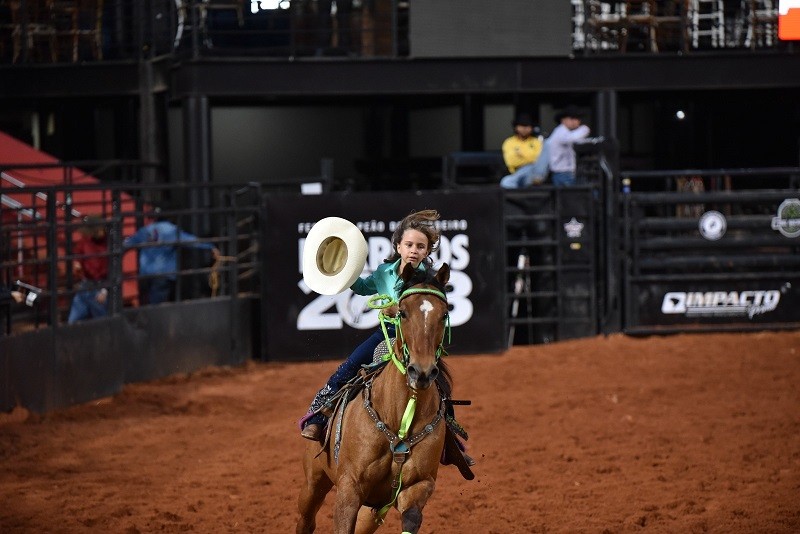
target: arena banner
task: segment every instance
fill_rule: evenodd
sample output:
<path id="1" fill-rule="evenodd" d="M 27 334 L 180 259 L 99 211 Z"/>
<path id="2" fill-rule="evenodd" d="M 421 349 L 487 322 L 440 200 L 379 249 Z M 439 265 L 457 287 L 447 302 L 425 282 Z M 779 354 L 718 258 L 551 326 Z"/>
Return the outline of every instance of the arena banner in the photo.
<path id="1" fill-rule="evenodd" d="M 800 279 L 785 279 L 737 280 L 732 276 L 729 281 L 687 282 L 669 282 L 649 284 L 639 286 L 632 326 L 678 326 L 701 325 L 725 325 L 745 329 L 759 326 L 796 323 L 798 319 L 797 311 L 800 307 Z"/>
<path id="2" fill-rule="evenodd" d="M 433 257 L 436 269 L 446 262 L 451 268 L 449 301 L 452 337 L 447 349 L 450 354 L 494 352 L 503 350 L 505 337 L 504 288 L 504 264 L 501 193 L 497 192 L 366 192 L 303 196 L 283 194 L 266 196 L 265 260 L 266 280 L 266 359 L 282 361 L 324 359 L 343 359 L 360 343 L 379 327 L 377 311 L 369 309 L 366 298 L 349 290 L 330 296 L 319 295 L 308 288 L 302 277 L 302 252 L 306 236 L 316 221 L 326 217 L 341 217 L 355 223 L 368 242 L 368 257 L 362 276 L 368 275 L 391 254 L 390 237 L 400 220 L 413 211 L 436 208 L 441 214 L 440 227 L 442 236 L 439 250 Z"/>

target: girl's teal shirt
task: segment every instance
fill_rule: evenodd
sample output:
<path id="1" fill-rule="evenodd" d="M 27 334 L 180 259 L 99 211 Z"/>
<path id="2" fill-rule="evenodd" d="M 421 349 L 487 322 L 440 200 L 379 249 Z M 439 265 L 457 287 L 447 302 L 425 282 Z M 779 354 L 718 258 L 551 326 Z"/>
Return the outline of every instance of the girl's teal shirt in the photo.
<path id="1" fill-rule="evenodd" d="M 384 263 L 378 266 L 374 272 L 365 278 L 359 278 L 351 285 L 350 289 L 357 294 L 365 296 L 369 296 L 377 294 L 384 295 L 389 295 L 392 299 L 397 300 L 399 296 L 399 292 L 402 287 L 403 283 L 398 270 L 401 260 L 399 259 L 393 263 Z M 416 269 L 425 271 L 424 261 Z"/>

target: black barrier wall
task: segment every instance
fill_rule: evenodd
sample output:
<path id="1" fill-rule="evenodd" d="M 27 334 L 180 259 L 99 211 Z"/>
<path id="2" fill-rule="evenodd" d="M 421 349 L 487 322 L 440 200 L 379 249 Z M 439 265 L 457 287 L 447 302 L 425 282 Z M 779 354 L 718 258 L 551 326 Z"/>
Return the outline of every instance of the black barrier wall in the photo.
<path id="1" fill-rule="evenodd" d="M 191 302 L 129 309 L 117 316 L 56 328 L 42 329 L 15 336 L 0 337 L 0 411 L 9 411 L 15 406 L 22 406 L 34 412 L 41 413 L 120 393 L 125 384 L 156 379 L 179 373 L 189 373 L 205 366 L 242 365 L 254 353 L 250 321 L 236 321 L 234 315 L 251 316 L 254 303 L 252 299 L 239 299 L 232 304 L 229 298 L 195 300 Z"/>
<path id="2" fill-rule="evenodd" d="M 224 257 L 212 267 L 182 269 L 181 275 L 212 286 L 214 297 L 150 306 L 118 303 L 108 318 L 65 325 L 61 307 L 73 293 L 69 279 L 61 280 L 57 266 L 75 256 L 53 247 L 57 229 L 68 230 L 72 224 L 34 217 L 20 226 L 16 212 L 0 229 L 5 285 L 19 269 L 43 267 L 47 284 L 33 307 L 16 305 L 10 336 L 0 337 L 0 411 L 20 405 L 39 413 L 115 394 L 127 383 L 150 380 L 211 365 L 238 365 L 250 358 L 277 361 L 342 359 L 377 326 L 376 312 L 365 307 L 366 299 L 348 292 L 325 297 L 312 293 L 304 284 L 301 270 L 303 241 L 316 220 L 334 215 L 356 222 L 369 244 L 366 275 L 390 255 L 390 235 L 400 220 L 413 210 L 435 208 L 441 212 L 442 247 L 434 261 L 451 265 L 451 354 L 497 352 L 512 344 L 533 344 L 621 331 L 629 334 L 792 328 L 800 328 L 800 169 L 729 171 L 663 171 L 656 173 L 617 173 L 595 153 L 594 164 L 578 186 L 567 188 L 544 186 L 507 193 L 492 185 L 434 192 L 329 193 L 315 196 L 265 192 L 251 184 L 209 196 L 213 206 L 191 208 L 185 216 L 212 216 L 208 226 Z M 46 237 L 49 253 L 19 263 L 9 236 L 29 227 Z M 121 232 L 122 221 L 142 214 L 118 209 L 119 188 L 108 187 L 114 205 L 111 232 Z M 61 213 L 54 199 L 75 187 L 48 190 L 46 214 Z M 120 272 L 106 283 L 117 292 L 126 279 Z M 38 199 L 38 191 L 24 193 Z M 87 207 L 73 202 L 73 210 Z"/>
<path id="3" fill-rule="evenodd" d="M 622 195 L 625 254 L 625 331 L 629 333 L 742 330 L 793 328 L 800 326 L 800 201 L 797 188 L 798 172 L 765 170 L 760 174 L 752 172 L 632 173 L 625 174 L 626 188 Z"/>
<path id="4" fill-rule="evenodd" d="M 266 275 L 265 294 L 267 314 L 264 322 L 267 332 L 266 358 L 277 360 L 304 360 L 316 358 L 342 358 L 378 327 L 377 311 L 366 308 L 367 297 L 358 296 L 347 290 L 339 295 L 324 296 L 311 292 L 303 283 L 301 270 L 304 239 L 315 222 L 325 217 L 338 216 L 354 222 L 361 230 L 368 242 L 369 253 L 364 275 L 370 273 L 390 255 L 390 238 L 398 222 L 412 211 L 435 208 L 442 214 L 440 251 L 433 258 L 437 267 L 447 262 L 451 269 L 449 299 L 453 341 L 447 349 L 451 354 L 499 351 L 504 348 L 505 315 L 503 290 L 504 264 L 501 191 L 494 189 L 474 192 L 433 192 L 339 193 L 325 196 L 269 195 L 266 199 Z"/>

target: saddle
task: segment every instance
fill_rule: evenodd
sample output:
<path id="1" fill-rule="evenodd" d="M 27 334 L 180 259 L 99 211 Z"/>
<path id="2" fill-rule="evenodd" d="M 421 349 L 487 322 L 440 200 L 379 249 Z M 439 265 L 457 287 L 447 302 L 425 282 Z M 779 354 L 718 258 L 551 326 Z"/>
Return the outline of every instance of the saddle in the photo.
<path id="1" fill-rule="evenodd" d="M 364 366 L 357 374 L 327 400 L 315 413 L 321 413 L 329 418 L 325 436 L 317 456 L 327 449 L 333 443 L 334 460 L 338 462 L 338 455 L 340 443 L 344 411 L 348 403 L 362 392 L 364 388 L 382 372 L 388 362 L 382 357 L 389 353 L 387 342 L 384 340 L 376 347 L 372 363 Z M 474 480 L 474 474 L 462 454 L 463 445 L 459 442 L 457 435 L 467 441 L 468 435 L 465 429 L 456 420 L 453 414 L 453 405 L 469 405 L 472 401 L 455 400 L 449 399 L 439 387 L 445 406 L 445 443 L 441 461 L 442 465 L 455 465 L 466 480 Z M 389 339 L 390 344 L 395 340 Z"/>

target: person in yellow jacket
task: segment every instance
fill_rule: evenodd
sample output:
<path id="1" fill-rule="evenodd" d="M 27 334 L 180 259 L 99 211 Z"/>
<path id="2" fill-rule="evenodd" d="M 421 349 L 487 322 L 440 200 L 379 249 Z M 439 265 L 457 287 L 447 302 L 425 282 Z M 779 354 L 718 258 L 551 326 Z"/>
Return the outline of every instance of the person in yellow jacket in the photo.
<path id="1" fill-rule="evenodd" d="M 514 134 L 505 140 L 502 145 L 502 152 L 509 174 L 501 179 L 500 184 L 503 188 L 512 189 L 525 187 L 543 182 L 546 178 L 548 167 L 546 153 L 543 158 L 543 153 L 545 144 L 538 128 L 535 128 L 530 115 L 523 113 L 518 115 L 512 123 Z M 537 165 L 537 162 L 544 162 L 544 165 Z"/>

